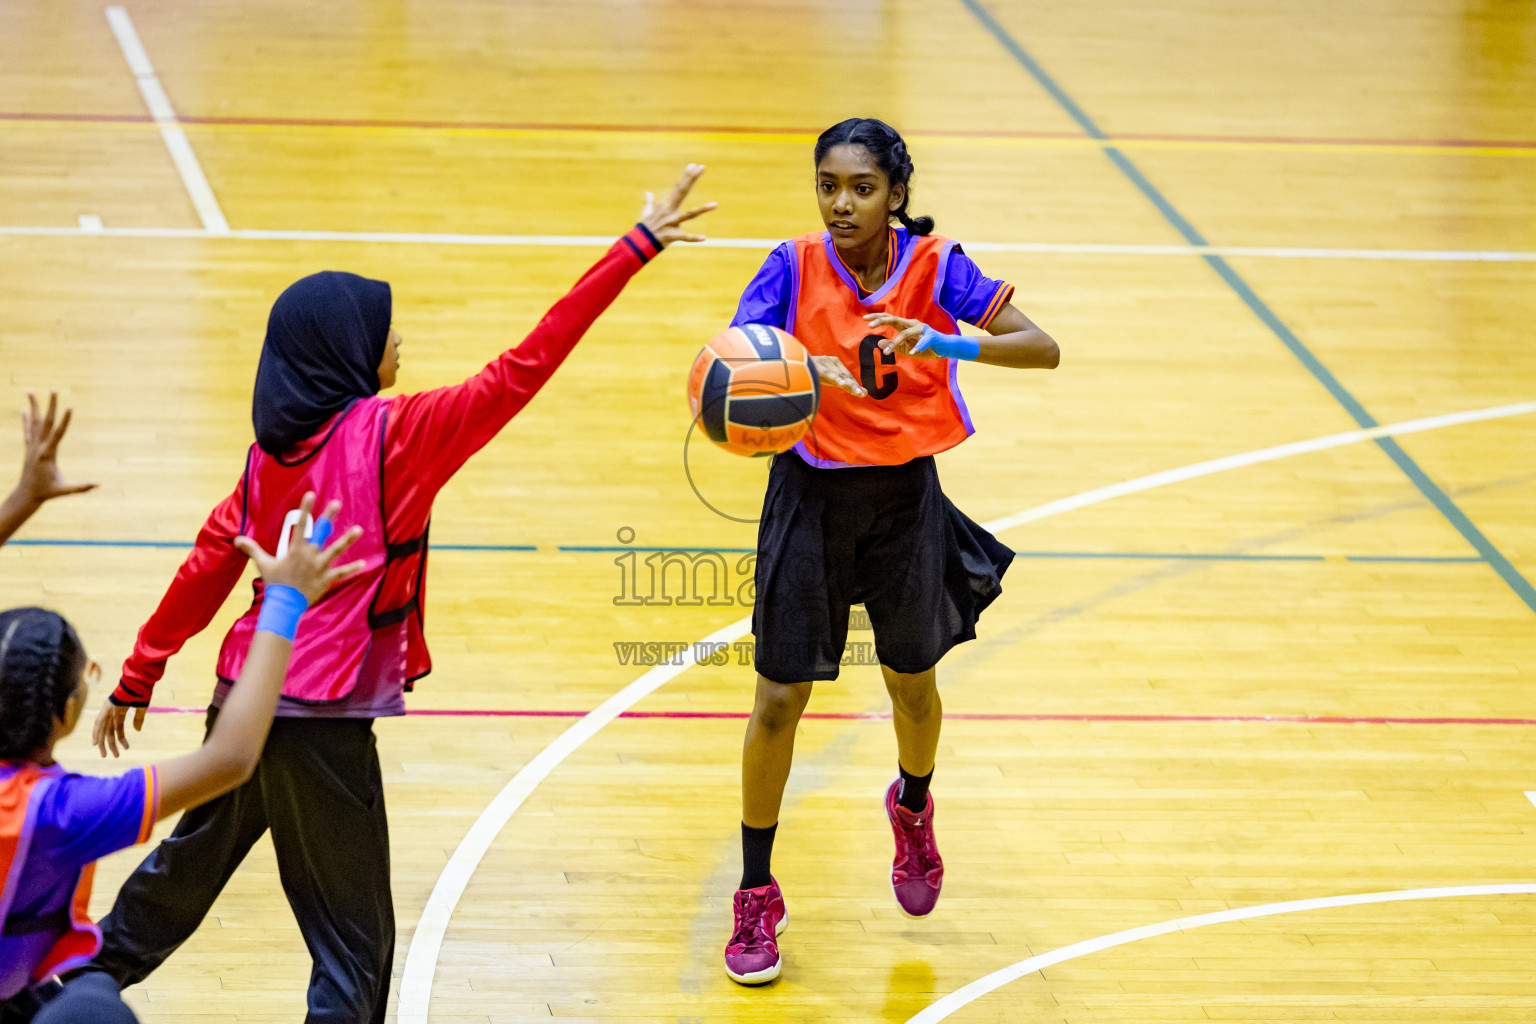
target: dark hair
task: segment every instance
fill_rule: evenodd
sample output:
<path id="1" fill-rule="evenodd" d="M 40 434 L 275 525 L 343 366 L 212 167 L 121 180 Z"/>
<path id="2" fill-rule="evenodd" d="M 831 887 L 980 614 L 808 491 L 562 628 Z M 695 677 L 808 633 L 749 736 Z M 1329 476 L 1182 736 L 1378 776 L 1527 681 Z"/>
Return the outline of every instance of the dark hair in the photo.
<path id="1" fill-rule="evenodd" d="M 933 218 L 925 216 L 911 217 L 907 211 L 911 193 L 910 180 L 915 170 L 901 135 L 885 122 L 872 118 L 850 118 L 830 127 L 818 137 L 814 151 L 814 165 L 818 166 L 829 150 L 838 145 L 855 145 L 864 147 L 889 180 L 891 189 L 903 185 L 905 192 L 901 205 L 891 213 L 912 235 L 922 236 L 931 233 L 935 226 Z"/>
<path id="2" fill-rule="evenodd" d="M 64 717 L 67 700 L 76 692 L 87 663 L 86 651 L 72 626 L 59 614 L 35 606 L 0 612 L 0 760 L 28 759 L 47 747 L 54 721 Z"/>

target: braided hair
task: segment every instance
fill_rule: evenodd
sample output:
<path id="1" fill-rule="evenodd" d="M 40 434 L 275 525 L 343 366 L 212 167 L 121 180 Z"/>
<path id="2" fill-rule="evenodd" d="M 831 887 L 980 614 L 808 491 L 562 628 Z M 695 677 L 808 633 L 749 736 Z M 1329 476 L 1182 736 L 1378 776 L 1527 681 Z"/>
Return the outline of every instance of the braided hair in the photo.
<path id="1" fill-rule="evenodd" d="M 83 645 L 72 626 L 59 614 L 33 606 L 0 612 L 0 760 L 30 759 L 48 747 L 55 721 L 65 718 L 67 700 L 77 692 L 88 661 Z"/>
<path id="2" fill-rule="evenodd" d="M 876 164 L 887 177 L 891 187 L 904 186 L 903 203 L 890 214 L 912 235 L 921 236 L 931 234 L 935 225 L 933 218 L 925 216 L 912 217 L 908 211 L 914 167 L 902 137 L 894 128 L 880 120 L 872 118 L 850 118 L 830 127 L 819 136 L 814 149 L 814 164 L 818 166 L 829 150 L 838 145 L 857 145 L 866 149 Z"/>

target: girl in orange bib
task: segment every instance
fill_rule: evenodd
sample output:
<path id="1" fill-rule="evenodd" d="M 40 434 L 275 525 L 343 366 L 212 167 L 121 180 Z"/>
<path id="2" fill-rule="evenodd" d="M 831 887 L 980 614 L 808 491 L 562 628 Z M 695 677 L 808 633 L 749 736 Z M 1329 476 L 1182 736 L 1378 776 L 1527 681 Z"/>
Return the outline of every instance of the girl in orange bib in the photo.
<path id="1" fill-rule="evenodd" d="M 959 362 L 976 361 L 1018 368 L 1054 368 L 1060 359 L 1056 343 L 1011 304 L 1012 286 L 984 277 L 957 243 L 931 234 L 934 220 L 907 213 L 913 165 L 898 132 L 876 119 L 849 119 L 823 132 L 814 149 L 817 197 L 825 230 L 779 245 L 744 294 L 733 324 L 761 323 L 787 330 L 807 347 L 826 387 L 811 435 L 772 464 L 760 525 L 753 624 L 758 689 L 743 753 L 743 876 L 734 900 L 734 930 L 725 950 L 726 972 L 741 984 L 765 984 L 781 972 L 777 936 L 786 921 L 783 895 L 770 873 L 770 857 L 797 726 L 815 681 L 836 679 L 845 647 L 851 604 L 865 605 L 894 712 L 899 774 L 885 793 L 885 808 L 896 840 L 891 882 L 899 907 L 910 916 L 925 917 L 938 901 L 943 869 L 934 834 L 931 780 L 942 718 L 934 668 L 951 646 L 974 638 L 977 616 L 998 594 L 1013 552 L 952 506 L 939 487 L 933 456 L 962 442 L 974 429 L 958 385 Z M 984 338 L 960 334 L 962 320 L 989 332 Z"/>
<path id="2" fill-rule="evenodd" d="M 56 612 L 34 607 L 0 611 L 0 1024 L 135 1024 L 111 978 L 92 972 L 65 984 L 58 977 L 80 967 L 101 948 L 101 932 L 87 915 L 96 859 L 147 840 L 156 821 L 235 789 L 254 773 L 284 681 L 299 617 L 335 583 L 361 570 L 362 563 L 334 567 L 333 560 L 359 536 L 355 527 L 322 551 L 339 506 L 335 501 L 313 528 L 314 545 L 307 541 L 315 499 L 312 493 L 303 498 L 294 542 L 274 560 L 245 536 L 234 543 L 256 562 L 269 596 L 238 683 L 206 742 L 195 752 L 108 778 L 69 773 L 54 760 L 54 748 L 78 724 L 96 668 L 72 626 Z M 21 482 L 0 507 L 0 546 L 47 500 L 92 489 L 95 485 L 66 483 L 58 467 L 57 450 L 70 421 L 69 409 L 56 421 L 57 395 L 40 418 L 35 400 L 24 420 L 25 452 Z"/>

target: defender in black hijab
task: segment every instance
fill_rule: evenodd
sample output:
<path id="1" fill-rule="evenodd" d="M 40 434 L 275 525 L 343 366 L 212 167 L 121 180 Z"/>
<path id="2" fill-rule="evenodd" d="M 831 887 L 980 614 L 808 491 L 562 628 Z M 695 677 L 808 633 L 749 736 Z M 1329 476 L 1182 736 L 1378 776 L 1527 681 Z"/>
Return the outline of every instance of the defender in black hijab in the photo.
<path id="1" fill-rule="evenodd" d="M 324 271 L 299 279 L 281 294 L 272 307 L 256 377 L 252 411 L 256 440 L 262 450 L 274 456 L 313 435 L 324 423 L 356 399 L 374 396 L 382 386 L 377 372 L 385 353 L 392 317 L 392 296 L 389 284 L 346 272 Z"/>

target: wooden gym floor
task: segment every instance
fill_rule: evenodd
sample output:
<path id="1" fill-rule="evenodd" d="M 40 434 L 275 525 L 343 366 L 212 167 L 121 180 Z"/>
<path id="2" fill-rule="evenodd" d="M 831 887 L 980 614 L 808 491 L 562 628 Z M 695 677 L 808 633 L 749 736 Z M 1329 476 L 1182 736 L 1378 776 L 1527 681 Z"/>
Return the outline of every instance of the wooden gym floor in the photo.
<path id="1" fill-rule="evenodd" d="M 489 3 L 464 0 L 130 2 L 123 18 L 74 0 L 11 0 L 0 12 L 0 409 L 56 386 L 78 410 L 63 465 L 101 491 L 49 507 L 0 558 L 0 600 L 61 608 L 113 672 L 210 507 L 234 485 L 249 438 L 249 391 L 269 303 L 292 278 L 329 267 L 391 280 L 408 390 L 459 380 L 520 336 L 683 163 L 705 161 L 713 246 L 668 253 L 632 284 L 538 400 L 445 491 L 436 510 L 429 618 L 437 669 L 410 701 L 415 715 L 378 724 L 391 808 L 400 939 L 391 1020 L 1046 1022 L 1511 1021 L 1536 1019 L 1536 742 L 1536 345 L 1536 7 L 1492 0 L 1027 3 L 1023 0 Z M 644 669 L 624 644 L 742 637 L 742 605 L 621 605 L 631 565 L 647 593 L 650 549 L 723 549 L 734 596 L 766 467 L 688 444 L 682 377 L 699 344 L 723 325 L 771 241 L 817 227 L 808 153 L 816 131 L 855 113 L 882 116 L 910 134 L 916 200 L 1062 344 L 1056 373 L 961 370 L 978 435 L 940 461 L 951 497 L 1022 553 L 980 635 L 940 668 L 948 719 L 935 784 L 949 877 L 938 912 L 921 923 L 899 917 L 886 885 L 890 840 L 878 803 L 895 755 L 876 668 L 855 665 L 815 694 L 782 819 L 776 868 L 792 910 L 783 979 L 762 991 L 736 988 L 720 969 L 738 857 L 738 755 L 753 675 L 739 664 Z M 287 1022 L 301 1018 L 309 963 L 263 844 L 194 938 L 130 998 L 148 1021 Z M 196 743 L 217 643 L 244 590 L 173 664 L 130 761 L 166 756 Z M 103 862 L 93 909 L 103 912 L 138 850 Z M 76 769 L 107 770 L 78 736 L 64 753 Z M 950 994 L 1015 963 L 1017 978 Z M 1095 940 L 1219 910 L 1227 916 Z"/>

